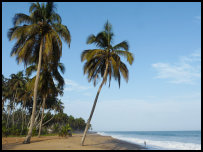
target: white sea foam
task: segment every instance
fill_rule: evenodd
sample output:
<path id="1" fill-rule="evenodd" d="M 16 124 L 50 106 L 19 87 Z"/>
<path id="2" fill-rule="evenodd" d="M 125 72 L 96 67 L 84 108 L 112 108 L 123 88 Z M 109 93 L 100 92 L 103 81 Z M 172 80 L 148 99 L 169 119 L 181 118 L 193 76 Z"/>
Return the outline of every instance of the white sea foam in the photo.
<path id="1" fill-rule="evenodd" d="M 98 132 L 98 134 L 105 136 L 109 135 L 113 137 L 114 138 L 125 141 L 132 143 L 138 144 L 144 146 L 144 141 L 146 141 L 147 148 L 150 149 L 161 149 L 170 150 L 168 149 L 173 150 L 201 150 L 201 144 L 187 143 L 172 141 L 160 141 L 156 140 L 142 139 L 130 137 L 126 137 L 119 135 L 112 135 L 102 132 Z"/>

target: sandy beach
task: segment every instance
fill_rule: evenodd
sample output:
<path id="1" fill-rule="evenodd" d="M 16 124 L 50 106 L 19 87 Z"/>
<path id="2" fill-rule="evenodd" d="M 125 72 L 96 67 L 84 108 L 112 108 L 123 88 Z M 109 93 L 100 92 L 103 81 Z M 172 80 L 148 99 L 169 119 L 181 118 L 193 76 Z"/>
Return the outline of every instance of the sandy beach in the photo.
<path id="1" fill-rule="evenodd" d="M 2 150 L 137 150 L 144 149 L 144 148 L 138 145 L 130 143 L 115 139 L 109 136 L 103 136 L 96 134 L 88 134 L 85 141 L 85 145 L 83 146 L 80 145 L 82 134 L 75 134 L 71 137 L 64 138 L 57 136 L 43 136 L 39 138 L 37 137 L 32 137 L 31 142 L 30 144 L 22 144 L 23 141 L 25 137 L 12 137 L 2 138 Z"/>

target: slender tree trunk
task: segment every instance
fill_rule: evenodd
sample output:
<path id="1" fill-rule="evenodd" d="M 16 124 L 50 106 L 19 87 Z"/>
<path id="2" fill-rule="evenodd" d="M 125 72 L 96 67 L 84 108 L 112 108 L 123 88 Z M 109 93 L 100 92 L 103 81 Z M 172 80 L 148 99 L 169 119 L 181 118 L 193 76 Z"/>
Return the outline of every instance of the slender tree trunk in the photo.
<path id="1" fill-rule="evenodd" d="M 90 124 L 90 122 L 92 118 L 96 105 L 98 98 L 99 95 L 102 87 L 105 82 L 107 77 L 108 65 L 108 60 L 106 66 L 106 67 L 104 75 L 103 80 L 97 92 L 94 102 L 90 115 L 88 120 L 86 126 L 82 139 L 81 144 L 83 147 L 85 139 L 87 131 L 88 131 Z"/>
<path id="2" fill-rule="evenodd" d="M 14 123 L 15 125 L 14 120 L 15 112 L 14 114 L 15 110 L 15 103 L 13 102 L 12 115 L 12 125 L 14 128 Z"/>
<path id="3" fill-rule="evenodd" d="M 23 103 L 22 114 L 22 124 L 21 133 L 20 134 L 22 135 L 24 127 L 24 110 L 25 108 Z"/>
<path id="4" fill-rule="evenodd" d="M 9 116 L 10 116 L 10 110 L 11 108 L 10 107 L 11 106 L 11 103 L 10 103 L 10 106 L 7 107 L 8 110 L 7 123 L 6 123 L 6 128 L 8 128 L 8 124 L 9 124 Z M 11 101 L 10 101 L 11 102 Z"/>
<path id="5" fill-rule="evenodd" d="M 38 65 L 36 79 L 35 81 L 34 92 L 33 107 L 32 112 L 30 124 L 29 130 L 27 135 L 23 143 L 26 144 L 30 143 L 31 135 L 32 137 L 32 132 L 34 124 L 35 116 L 37 101 L 37 91 L 39 78 L 41 66 L 42 54 L 42 50 L 43 42 L 41 41 L 39 56 L 39 60 Z"/>
<path id="6" fill-rule="evenodd" d="M 15 104 L 14 106 L 14 101 L 12 101 L 12 105 L 11 108 L 12 106 L 11 111 L 11 116 L 12 128 L 14 125 L 14 108 Z"/>
<path id="7" fill-rule="evenodd" d="M 17 98 L 16 100 L 17 96 L 16 98 L 17 94 L 17 88 L 16 90 L 15 97 L 14 98 L 12 112 L 13 112 L 12 115 L 12 126 L 16 125 L 15 124 L 14 120 L 15 116 L 15 101 L 17 104 Z"/>
<path id="8" fill-rule="evenodd" d="M 45 96 L 43 99 L 42 110 L 42 112 L 40 124 L 39 128 L 38 139 L 40 137 L 41 133 L 42 124 L 43 120 L 44 112 L 46 97 Z"/>
<path id="9" fill-rule="evenodd" d="M 35 118 L 33 127 L 36 127 L 37 125 L 37 121 L 39 117 L 40 113 L 40 109 L 38 113 L 38 114 Z M 36 113 L 37 113 L 37 112 L 36 111 Z M 39 124 L 39 123 L 38 122 L 38 124 Z"/>
<path id="10" fill-rule="evenodd" d="M 21 134 L 21 136 L 24 128 L 24 118 L 23 114 L 24 116 L 23 111 L 22 109 L 22 125 Z"/>
<path id="11" fill-rule="evenodd" d="M 43 124 L 41 125 L 43 126 L 49 122 L 53 119 L 55 115 L 54 116 Z"/>

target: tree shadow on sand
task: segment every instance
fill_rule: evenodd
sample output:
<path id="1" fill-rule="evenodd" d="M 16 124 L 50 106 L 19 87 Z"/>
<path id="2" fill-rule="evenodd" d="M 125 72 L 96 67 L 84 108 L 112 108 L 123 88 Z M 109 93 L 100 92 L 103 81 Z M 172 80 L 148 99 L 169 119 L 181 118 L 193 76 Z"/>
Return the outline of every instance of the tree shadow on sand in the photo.
<path id="1" fill-rule="evenodd" d="M 24 138 L 22 139 L 18 139 L 18 141 L 10 143 L 7 142 L 7 140 L 5 144 L 2 144 L 2 150 L 10 149 L 14 149 L 16 146 L 25 145 L 29 145 L 35 143 L 41 142 L 44 141 L 48 141 L 52 140 L 61 139 L 59 137 L 57 138 L 49 139 L 43 138 L 45 139 L 41 138 L 33 140 L 30 140 L 32 141 L 28 144 L 23 144 Z"/>

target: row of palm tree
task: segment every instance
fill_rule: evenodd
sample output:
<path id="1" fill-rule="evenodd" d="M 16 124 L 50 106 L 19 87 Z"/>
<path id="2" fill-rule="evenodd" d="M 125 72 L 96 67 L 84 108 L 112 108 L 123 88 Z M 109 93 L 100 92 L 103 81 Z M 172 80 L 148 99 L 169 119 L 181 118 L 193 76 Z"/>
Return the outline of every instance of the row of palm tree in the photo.
<path id="1" fill-rule="evenodd" d="M 15 126 L 15 113 L 17 109 L 18 105 L 20 105 L 22 114 L 22 130 L 21 128 L 22 132 L 24 128 L 24 117 L 26 114 L 31 114 L 31 110 L 32 108 L 31 104 L 33 101 L 32 94 L 33 94 L 31 89 L 29 88 L 32 88 L 32 83 L 34 78 L 25 77 L 22 71 L 21 71 L 16 74 L 12 74 L 11 73 L 10 78 L 5 78 L 2 74 L 2 114 L 5 110 L 6 113 L 6 110 L 4 108 L 4 103 L 7 102 L 7 118 L 6 128 L 10 127 L 9 126 L 9 121 L 10 113 L 12 113 L 12 126 Z M 44 116 L 43 117 L 44 112 L 44 108 L 45 109 L 53 110 L 57 112 L 62 112 L 64 108 L 62 104 L 64 104 L 56 97 L 58 96 L 57 92 L 55 92 L 48 94 L 46 99 L 44 100 L 43 96 L 43 92 L 38 93 L 38 103 L 37 107 L 38 111 L 38 116 L 41 115 L 41 119 L 40 123 L 36 123 L 37 119 L 35 119 L 35 125 L 39 126 L 39 135 L 40 137 L 42 123 Z M 40 85 L 42 85 L 43 81 L 40 81 Z M 54 91 L 54 89 L 50 88 L 50 90 Z M 45 104 L 46 101 L 46 107 L 44 106 Z"/>
<path id="2" fill-rule="evenodd" d="M 55 6 L 53 2 L 41 3 L 36 3 L 31 3 L 29 10 L 29 15 L 19 13 L 14 16 L 13 21 L 14 27 L 9 29 L 8 36 L 10 40 L 16 39 L 17 40 L 11 52 L 12 57 L 14 54 L 18 63 L 23 62 L 27 68 L 27 73 L 30 74 L 34 71 L 36 71 L 36 76 L 32 80 L 29 86 L 33 93 L 33 100 L 32 113 L 28 135 L 27 135 L 23 143 L 30 143 L 36 112 L 37 100 L 39 92 L 43 99 L 42 107 L 45 107 L 45 102 L 48 94 L 60 94 L 64 84 L 63 79 L 58 71 L 59 68 L 64 73 L 64 66 L 59 62 L 62 54 L 62 38 L 70 47 L 71 37 L 70 32 L 66 26 L 62 24 L 62 19 L 55 11 Z M 86 134 L 89 128 L 90 124 L 100 92 L 104 84 L 109 80 L 109 88 L 112 76 L 117 81 L 120 88 L 121 75 L 127 82 L 129 76 L 127 67 L 124 62 L 121 61 L 122 57 L 127 59 L 127 62 L 131 65 L 134 59 L 133 54 L 129 52 L 129 46 L 126 40 L 114 46 L 112 42 L 114 36 L 111 24 L 107 21 L 103 30 L 96 35 L 90 35 L 87 40 L 87 44 L 95 44 L 96 49 L 92 49 L 84 50 L 81 55 L 81 62 L 85 61 L 84 68 L 84 74 L 88 74 L 88 82 L 93 81 L 94 87 L 101 76 L 102 81 L 95 98 L 94 102 L 84 133 L 81 144 L 84 145 Z M 55 86 L 54 80 L 59 83 Z M 15 92 L 19 92 L 17 88 Z M 14 95 L 13 99 L 17 98 Z"/>
<path id="3" fill-rule="evenodd" d="M 65 126 L 69 124 L 73 131 L 79 131 L 84 130 L 86 123 L 85 125 L 85 120 L 81 118 L 74 118 L 73 116 L 69 116 L 63 112 L 64 107 L 63 106 L 61 101 L 56 98 L 54 98 L 50 96 L 48 96 L 46 102 L 46 104 L 45 108 L 47 112 L 45 112 L 43 117 L 42 110 L 42 105 L 43 101 L 42 96 L 38 98 L 37 115 L 35 119 L 35 123 L 32 135 L 36 135 L 40 136 L 41 134 L 54 133 L 59 133 L 63 126 Z M 2 116 L 2 136 L 15 135 L 26 135 L 27 129 L 29 125 L 29 119 L 31 116 L 31 111 L 28 109 L 32 108 L 30 104 L 26 104 L 24 108 L 23 108 L 21 103 L 23 102 L 21 100 L 18 96 L 18 100 L 21 102 L 16 103 L 15 111 L 11 106 L 12 112 L 10 116 L 10 112 L 9 110 L 10 106 L 10 102 L 11 103 L 8 98 L 6 101 L 6 104 L 3 109 Z M 43 123 L 41 125 L 41 123 L 42 118 L 43 119 Z"/>

